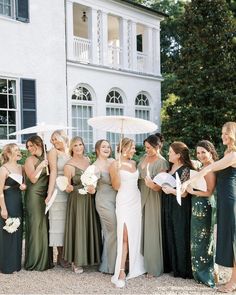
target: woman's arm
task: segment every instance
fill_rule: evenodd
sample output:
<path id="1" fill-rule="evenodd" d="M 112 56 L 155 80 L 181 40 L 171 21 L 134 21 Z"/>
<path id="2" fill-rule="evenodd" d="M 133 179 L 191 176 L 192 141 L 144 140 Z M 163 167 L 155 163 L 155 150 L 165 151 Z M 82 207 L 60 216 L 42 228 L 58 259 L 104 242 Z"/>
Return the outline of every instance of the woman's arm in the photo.
<path id="1" fill-rule="evenodd" d="M 5 202 L 4 195 L 3 191 L 4 191 L 5 182 L 7 177 L 8 173 L 4 167 L 1 167 L 0 170 L 0 201 L 1 215 L 3 219 L 7 219 L 8 217 L 8 213 Z"/>
<path id="2" fill-rule="evenodd" d="M 118 161 L 114 161 L 110 166 L 109 171 L 111 179 L 112 187 L 116 190 L 118 191 L 120 187 L 120 178 L 119 167 L 119 163 Z"/>
<path id="3" fill-rule="evenodd" d="M 210 172 L 205 176 L 204 177 L 206 181 L 207 187 L 207 191 L 199 191 L 195 190 L 190 186 L 187 187 L 187 192 L 193 195 L 199 196 L 202 197 L 210 197 L 213 193 L 215 189 L 216 183 L 216 176 L 214 172 Z"/>
<path id="4" fill-rule="evenodd" d="M 25 164 L 25 172 L 30 181 L 34 184 L 35 183 L 38 181 L 38 175 L 42 169 L 48 165 L 48 161 L 47 160 L 43 160 L 37 167 L 35 170 L 34 163 L 32 155 L 31 157 L 27 158 Z"/>
<path id="5" fill-rule="evenodd" d="M 68 193 L 72 192 L 74 188 L 73 189 L 73 185 L 71 185 L 72 173 L 75 172 L 71 170 L 75 169 L 71 166 L 66 164 L 64 167 L 64 177 L 65 175 L 68 179 L 68 183 L 70 184 L 67 185 L 66 192 Z"/>
<path id="6" fill-rule="evenodd" d="M 194 181 L 200 178 L 200 177 L 204 177 L 206 175 L 210 172 L 217 171 L 224 169 L 233 165 L 236 164 L 236 152 L 232 152 L 227 154 L 223 157 L 223 158 L 211 164 L 204 168 L 188 180 L 183 183 L 181 189 L 183 191 L 185 191 L 188 185 L 192 183 Z"/>
<path id="7" fill-rule="evenodd" d="M 57 152 L 55 148 L 54 148 L 50 150 L 48 154 L 48 159 L 50 171 L 49 182 L 48 190 L 46 200 L 45 198 L 45 203 L 48 203 L 53 193 L 55 186 L 57 174 Z"/>

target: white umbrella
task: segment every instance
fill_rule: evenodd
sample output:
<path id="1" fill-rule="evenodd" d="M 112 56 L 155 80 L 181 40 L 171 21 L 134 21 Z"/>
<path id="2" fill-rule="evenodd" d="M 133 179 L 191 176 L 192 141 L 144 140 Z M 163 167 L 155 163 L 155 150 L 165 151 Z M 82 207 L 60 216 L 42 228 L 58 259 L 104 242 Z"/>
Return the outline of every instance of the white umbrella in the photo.
<path id="1" fill-rule="evenodd" d="M 111 132 L 115 133 L 119 133 L 121 134 L 120 138 L 120 142 L 119 144 L 121 150 L 121 146 L 123 135 L 124 134 L 139 134 L 144 133 L 153 132 L 157 129 L 157 125 L 154 123 L 143 119 L 125 116 L 98 116 L 100 117 L 96 117 L 88 119 L 88 124 L 94 128 L 99 130 Z M 119 163 L 121 160 L 120 155 L 119 157 Z"/>
<path id="2" fill-rule="evenodd" d="M 100 117 L 96 117 L 88 119 L 88 124 L 94 128 L 99 130 L 111 132 L 116 133 L 120 133 L 121 135 L 126 134 L 139 134 L 144 133 L 153 132 L 157 129 L 157 125 L 154 123 L 143 119 L 125 116 L 98 116 Z"/>
<path id="3" fill-rule="evenodd" d="M 44 141 L 44 137 L 45 133 L 50 132 L 57 130 L 66 129 L 70 129 L 71 127 L 60 125 L 47 124 L 43 122 L 34 126 L 27 128 L 19 130 L 13 133 L 8 134 L 11 135 L 20 135 L 36 133 L 40 135 L 43 141 Z M 46 160 L 46 155 L 45 146 L 43 143 L 44 153 L 45 158 Z M 48 166 L 47 169 L 47 174 L 49 174 L 48 170 Z"/>

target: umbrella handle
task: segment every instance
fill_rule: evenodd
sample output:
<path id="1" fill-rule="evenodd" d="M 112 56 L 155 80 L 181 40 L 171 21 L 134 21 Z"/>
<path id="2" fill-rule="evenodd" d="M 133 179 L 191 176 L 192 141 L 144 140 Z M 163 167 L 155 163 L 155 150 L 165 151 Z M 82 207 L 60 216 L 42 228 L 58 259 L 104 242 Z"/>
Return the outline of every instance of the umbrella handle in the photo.
<path id="1" fill-rule="evenodd" d="M 44 160 L 47 160 L 46 151 L 45 145 L 43 141 L 44 156 Z M 48 164 L 46 167 L 46 174 L 49 175 L 50 174 L 49 171 Z"/>

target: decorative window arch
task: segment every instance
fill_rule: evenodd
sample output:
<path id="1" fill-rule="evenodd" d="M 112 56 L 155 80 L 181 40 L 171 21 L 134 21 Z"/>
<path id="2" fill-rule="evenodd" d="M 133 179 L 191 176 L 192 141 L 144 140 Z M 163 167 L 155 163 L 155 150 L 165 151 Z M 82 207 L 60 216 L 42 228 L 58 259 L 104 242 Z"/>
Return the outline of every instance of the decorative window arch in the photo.
<path id="1" fill-rule="evenodd" d="M 138 94 L 135 100 L 135 117 L 138 118 L 144 119 L 149 121 L 150 119 L 150 114 L 151 108 L 150 103 L 150 99 L 149 99 L 147 94 L 143 92 L 142 92 Z M 136 144 L 138 145 L 142 145 L 144 140 L 148 135 L 149 134 L 140 134 L 136 135 Z"/>
<path id="2" fill-rule="evenodd" d="M 106 100 L 106 114 L 107 116 L 118 115 L 124 115 L 124 99 L 120 91 L 116 89 L 112 89 L 107 95 Z M 119 134 L 108 132 L 107 133 L 107 138 L 109 141 L 113 149 L 115 149 L 116 144 L 119 142 Z"/>
<path id="3" fill-rule="evenodd" d="M 72 97 L 72 128 L 73 126 L 72 132 L 72 136 L 81 136 L 84 140 L 87 151 L 92 151 L 93 147 L 93 131 L 92 127 L 88 125 L 87 120 L 92 117 L 93 117 L 93 113 L 94 103 L 92 96 L 92 92 L 87 85 L 78 85 L 73 92 Z"/>

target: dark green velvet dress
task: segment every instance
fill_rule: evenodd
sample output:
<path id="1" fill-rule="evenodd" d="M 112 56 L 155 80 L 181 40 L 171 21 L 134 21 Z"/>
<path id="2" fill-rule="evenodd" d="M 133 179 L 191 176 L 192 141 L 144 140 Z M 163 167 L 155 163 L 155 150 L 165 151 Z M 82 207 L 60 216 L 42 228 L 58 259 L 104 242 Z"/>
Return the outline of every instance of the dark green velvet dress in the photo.
<path id="1" fill-rule="evenodd" d="M 34 270 L 41 271 L 46 270 L 53 267 L 52 248 L 49 248 L 48 221 L 48 217 L 45 213 L 45 198 L 47 194 L 49 176 L 46 173 L 46 169 L 44 168 L 39 176 L 38 180 L 34 185 L 27 177 L 26 182 L 27 187 L 25 195 L 25 270 Z M 35 168 L 40 164 L 44 157 L 39 157 L 37 164 L 36 162 Z"/>
<path id="2" fill-rule="evenodd" d="M 2 228 L 5 226 L 5 221 L 0 215 L 0 272 L 7 274 L 13 273 L 13 272 L 21 270 L 22 245 L 22 233 L 23 215 L 22 194 L 19 188 L 19 184 L 9 176 L 6 180 L 5 185 L 11 187 L 3 191 L 4 195 L 5 202 L 9 217 L 16 217 L 20 218 L 21 223 L 17 231 L 13 233 L 9 233 Z"/>
<path id="3" fill-rule="evenodd" d="M 78 266 L 96 265 L 100 263 L 101 252 L 102 248 L 101 235 L 101 229 L 99 219 L 95 207 L 95 196 L 89 194 L 83 195 L 79 194 L 78 189 L 83 188 L 80 178 L 84 171 L 72 165 L 75 169 L 75 175 L 72 179 L 72 183 L 74 190 L 69 194 L 68 199 L 67 207 L 65 231 L 64 252 L 64 256 L 65 260 Z"/>
<path id="4" fill-rule="evenodd" d="M 236 256 L 236 168 L 232 167 L 229 167 L 223 170 L 222 170 L 217 173 L 217 233 L 216 256 L 216 263 L 223 266 L 228 267 L 233 267 L 233 262 Z"/>
<path id="5" fill-rule="evenodd" d="M 215 199 L 213 194 L 211 197 L 199 197 L 192 195 L 192 206 L 191 229 L 191 252 L 192 268 L 193 276 L 196 281 L 204 284 L 210 287 L 215 287 L 214 276 L 214 226 L 215 222 L 214 217 L 216 204 Z"/>

